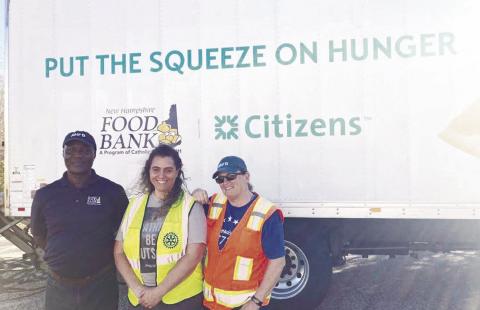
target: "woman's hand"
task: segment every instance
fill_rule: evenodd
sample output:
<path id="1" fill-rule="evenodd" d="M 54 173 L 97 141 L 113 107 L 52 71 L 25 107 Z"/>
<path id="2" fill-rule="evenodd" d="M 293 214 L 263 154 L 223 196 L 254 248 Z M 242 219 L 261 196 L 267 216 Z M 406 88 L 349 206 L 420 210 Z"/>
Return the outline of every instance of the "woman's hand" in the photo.
<path id="1" fill-rule="evenodd" d="M 260 306 L 256 305 L 254 302 L 250 301 L 249 301 L 243 305 L 240 309 L 243 310 L 255 310 L 260 309 Z"/>
<path id="2" fill-rule="evenodd" d="M 203 189 L 197 188 L 192 192 L 192 196 L 194 197 L 196 201 L 202 204 L 207 204 L 209 201 L 209 199 L 207 191 Z"/>
<path id="3" fill-rule="evenodd" d="M 139 299 L 144 295 L 145 291 L 146 288 L 142 285 L 139 285 L 133 288 L 132 289 L 133 292 L 137 298 L 138 299 Z"/>
<path id="4" fill-rule="evenodd" d="M 161 288 L 162 287 L 156 287 L 148 288 L 148 287 L 144 289 L 144 292 L 142 296 L 139 300 L 140 304 L 146 308 L 151 309 L 158 305 L 162 300 L 163 297 L 165 293 Z"/>

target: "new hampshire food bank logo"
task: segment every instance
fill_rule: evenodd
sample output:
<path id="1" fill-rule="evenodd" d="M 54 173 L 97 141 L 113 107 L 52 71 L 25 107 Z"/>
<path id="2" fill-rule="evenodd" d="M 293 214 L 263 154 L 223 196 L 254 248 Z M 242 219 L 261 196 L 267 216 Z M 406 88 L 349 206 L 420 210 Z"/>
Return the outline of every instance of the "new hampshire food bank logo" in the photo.
<path id="1" fill-rule="evenodd" d="M 99 155 L 146 154 L 148 153 L 159 144 L 167 144 L 173 147 L 177 146 L 181 144 L 181 135 L 179 134 L 176 105 L 170 105 L 169 118 L 165 119 L 158 117 L 154 107 L 134 108 L 122 108 L 106 109 L 106 115 L 102 116 L 102 122 L 100 136 L 100 140 Z"/>

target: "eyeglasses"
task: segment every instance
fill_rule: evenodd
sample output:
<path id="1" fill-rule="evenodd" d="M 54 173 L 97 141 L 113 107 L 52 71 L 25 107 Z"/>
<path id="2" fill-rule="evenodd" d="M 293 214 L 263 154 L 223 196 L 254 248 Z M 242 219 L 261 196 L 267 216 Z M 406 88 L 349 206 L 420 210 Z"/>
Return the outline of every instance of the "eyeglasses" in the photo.
<path id="1" fill-rule="evenodd" d="M 228 174 L 224 176 L 217 176 L 215 179 L 216 183 L 221 184 L 226 180 L 228 181 L 232 181 L 236 179 L 238 175 L 242 175 L 245 173 L 243 172 L 241 173 L 234 173 Z"/>

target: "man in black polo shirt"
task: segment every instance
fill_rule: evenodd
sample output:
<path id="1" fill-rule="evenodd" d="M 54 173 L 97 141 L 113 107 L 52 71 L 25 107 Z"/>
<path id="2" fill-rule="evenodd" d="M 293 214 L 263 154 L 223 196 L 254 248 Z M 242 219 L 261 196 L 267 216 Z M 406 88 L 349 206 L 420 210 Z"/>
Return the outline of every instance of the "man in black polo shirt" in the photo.
<path id="1" fill-rule="evenodd" d="M 113 258 L 114 237 L 128 204 L 127 196 L 121 186 L 96 174 L 92 167 L 96 152 L 95 140 L 89 133 L 82 131 L 75 131 L 66 136 L 63 143 L 63 157 L 67 169 L 62 178 L 37 191 L 32 204 L 31 227 L 36 244 L 45 250 L 44 258 L 50 269 L 46 292 L 46 310 L 52 310 L 116 310 L 118 305 L 118 288 Z"/>

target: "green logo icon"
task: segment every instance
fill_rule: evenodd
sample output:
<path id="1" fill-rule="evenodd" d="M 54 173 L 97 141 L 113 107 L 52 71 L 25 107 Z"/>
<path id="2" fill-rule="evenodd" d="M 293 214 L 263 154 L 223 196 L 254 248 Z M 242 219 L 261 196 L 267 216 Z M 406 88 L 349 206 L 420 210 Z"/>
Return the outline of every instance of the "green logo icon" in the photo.
<path id="1" fill-rule="evenodd" d="M 216 135 L 215 138 L 216 140 L 220 139 L 227 140 L 234 139 L 238 139 L 238 115 L 231 116 L 227 115 L 228 116 L 215 116 L 215 131 Z"/>
<path id="2" fill-rule="evenodd" d="M 163 241 L 164 246 L 171 249 L 172 248 L 173 248 L 178 245 L 179 240 L 178 236 L 173 232 L 169 232 L 164 236 Z"/>

